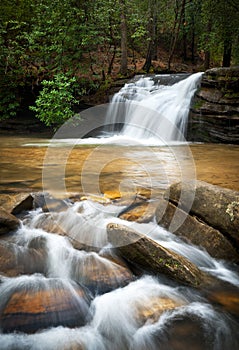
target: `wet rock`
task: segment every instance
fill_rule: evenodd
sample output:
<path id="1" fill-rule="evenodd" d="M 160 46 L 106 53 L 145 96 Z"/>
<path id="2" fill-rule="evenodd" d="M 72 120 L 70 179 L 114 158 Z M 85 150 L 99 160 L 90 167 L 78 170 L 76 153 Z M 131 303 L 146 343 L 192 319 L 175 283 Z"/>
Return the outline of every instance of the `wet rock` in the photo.
<path id="1" fill-rule="evenodd" d="M 0 325 L 4 333 L 19 331 L 29 333 L 33 333 L 39 330 L 51 327 L 56 327 L 61 325 L 67 327 L 79 327 L 85 325 L 89 312 L 89 306 L 90 300 L 85 290 L 78 285 L 73 285 L 68 282 L 57 279 L 47 279 L 35 276 L 31 278 L 27 277 L 23 277 L 16 281 L 16 286 L 13 288 L 11 283 L 5 286 L 1 301 L 0 316 Z"/>
<path id="2" fill-rule="evenodd" d="M 218 230 L 229 239 L 236 248 L 239 249 L 239 237 L 238 233 L 239 221 L 239 192 L 219 187 L 219 186 L 212 185 L 202 181 L 189 181 L 182 184 L 180 183 L 173 184 L 166 192 L 165 197 L 170 201 L 178 205 L 182 209 L 187 211 L 190 210 L 190 214 L 195 215 L 209 225 Z M 191 208 L 187 208 L 187 201 L 190 196 L 196 194 L 195 195 Z M 182 191 L 183 187 L 183 195 L 181 195 Z"/>
<path id="3" fill-rule="evenodd" d="M 67 210 L 71 204 L 71 202 L 69 199 L 65 199 L 65 200 L 53 197 L 50 193 L 46 192 L 38 192 L 33 194 L 34 199 L 33 201 L 33 205 L 34 209 L 41 208 L 43 212 L 59 212 Z"/>
<path id="4" fill-rule="evenodd" d="M 178 208 L 171 203 L 164 200 L 162 200 L 158 205 L 156 212 L 156 219 L 158 224 L 178 236 L 185 239 L 189 242 L 195 245 L 199 246 L 203 248 L 213 257 L 219 259 L 223 259 L 239 263 L 239 255 L 232 245 L 221 233 L 221 232 L 206 224 L 201 221 L 196 217 L 188 214 L 182 210 Z"/>
<path id="5" fill-rule="evenodd" d="M 92 195 L 92 194 L 90 195 L 82 195 L 80 198 L 81 202 L 83 200 L 88 200 L 102 204 L 108 204 L 112 203 L 110 199 L 106 197 L 102 196 Z"/>
<path id="6" fill-rule="evenodd" d="M 34 222 L 34 228 L 42 229 L 43 230 L 50 233 L 56 233 L 63 236 L 67 235 L 67 234 L 60 223 L 59 222 L 57 213 L 43 213 L 37 217 L 37 221 Z"/>
<path id="7" fill-rule="evenodd" d="M 204 73 L 201 82 L 201 86 L 195 97 L 189 114 L 188 135 L 187 139 L 192 141 L 215 142 L 232 143 L 239 144 L 239 134 L 238 130 L 239 122 L 239 67 L 231 67 L 229 68 L 216 68 L 208 70 Z"/>
<path id="8" fill-rule="evenodd" d="M 136 192 L 125 192 L 117 190 L 107 191 L 104 192 L 104 197 L 109 199 L 112 200 L 116 201 L 132 199 L 140 198 L 143 199 L 150 199 L 151 197 L 151 189 L 146 188 L 142 187 L 138 187 Z"/>
<path id="9" fill-rule="evenodd" d="M 136 318 L 139 322 L 142 325 L 146 323 L 148 324 L 157 322 L 162 313 L 169 310 L 172 310 L 178 307 L 185 305 L 185 302 L 181 300 L 174 300 L 168 297 L 153 297 L 145 303 L 144 304 L 140 303 L 139 302 L 138 306 L 136 302 Z"/>
<path id="10" fill-rule="evenodd" d="M 69 207 L 70 204 L 67 204 L 66 201 L 58 199 L 52 198 L 50 199 L 48 199 L 45 204 L 42 208 L 43 212 L 59 212 L 66 211 Z"/>
<path id="11" fill-rule="evenodd" d="M 176 350 L 183 350 L 187 349 L 200 350 L 211 350 L 215 349 L 212 342 L 211 335 L 207 334 L 206 336 L 202 323 L 202 322 L 199 318 L 193 317 L 181 316 L 170 321 L 170 327 L 167 327 L 167 336 L 163 335 L 160 329 L 155 331 L 151 340 L 155 345 L 158 344 L 160 350 L 167 350 L 171 349 Z M 139 348 L 139 350 L 143 350 L 143 348 Z"/>
<path id="12" fill-rule="evenodd" d="M 17 264 L 17 260 L 15 252 L 14 245 L 10 243 L 8 243 L 4 241 L 0 241 L 0 273 L 9 276 L 16 276 L 20 273 L 19 272 Z"/>
<path id="13" fill-rule="evenodd" d="M 148 202 L 142 201 L 139 203 L 134 203 L 129 206 L 121 212 L 118 216 L 120 218 L 124 220 L 137 222 L 140 223 L 146 223 L 152 221 L 155 215 L 156 208 L 157 206 L 157 202 Z"/>
<path id="14" fill-rule="evenodd" d="M 23 274 L 44 273 L 46 269 L 46 254 L 44 250 L 40 249 L 35 249 L 26 247 L 22 247 L 15 244 L 4 241 L 0 241 L 0 272 L 6 276 L 10 277 L 17 276 Z"/>
<path id="15" fill-rule="evenodd" d="M 43 230 L 49 233 L 52 233 L 67 237 L 74 248 L 78 250 L 93 251 L 99 252 L 100 248 L 88 245 L 81 242 L 70 235 L 69 234 L 65 228 L 64 221 L 64 219 L 62 224 L 61 218 L 60 218 L 58 213 L 44 213 L 38 216 L 37 221 L 34 222 L 34 228 L 42 229 Z"/>
<path id="16" fill-rule="evenodd" d="M 183 257 L 163 247 L 148 237 L 141 234 L 125 226 L 116 224 L 108 224 L 107 228 L 108 238 L 109 242 L 114 246 L 116 251 L 127 261 L 141 268 L 145 271 L 155 274 L 162 274 L 180 283 L 194 287 L 199 287 L 206 283 L 206 275 L 199 270 L 196 266 Z"/>
<path id="17" fill-rule="evenodd" d="M 20 193 L 18 194 L 10 194 L 12 195 L 6 194 L 1 194 L 0 197 L 0 206 L 1 206 L 8 212 L 14 215 L 16 215 L 24 211 L 32 210 L 33 208 L 33 198 L 32 194 L 26 193 Z"/>
<path id="18" fill-rule="evenodd" d="M 15 216 L 11 214 L 1 207 L 0 208 L 0 235 L 10 233 L 8 232 L 16 230 L 20 225 L 20 222 Z"/>
<path id="19" fill-rule="evenodd" d="M 218 283 L 217 285 L 213 286 L 212 287 L 205 290 L 205 294 L 208 300 L 213 303 L 217 305 L 220 305 L 223 309 L 224 310 L 236 316 L 237 317 L 239 317 L 239 288 L 231 284 L 227 283 Z"/>
<path id="20" fill-rule="evenodd" d="M 92 293 L 97 294 L 102 294 L 126 285 L 132 281 L 134 277 L 131 271 L 127 268 L 123 266 L 117 264 L 105 258 L 101 257 L 95 253 L 90 253 L 85 256 L 82 261 L 75 260 L 72 264 L 72 278 L 76 281 L 78 281 L 88 288 Z"/>

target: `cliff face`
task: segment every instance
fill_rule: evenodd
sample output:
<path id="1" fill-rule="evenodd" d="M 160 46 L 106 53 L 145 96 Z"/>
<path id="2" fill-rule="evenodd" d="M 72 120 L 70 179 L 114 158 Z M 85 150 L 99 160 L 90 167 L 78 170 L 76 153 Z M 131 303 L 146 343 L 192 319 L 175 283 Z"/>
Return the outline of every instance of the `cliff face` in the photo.
<path id="1" fill-rule="evenodd" d="M 187 139 L 190 141 L 211 142 L 230 143 L 239 144 L 239 67 L 234 67 L 230 68 L 216 68 L 208 70 L 204 73 L 201 83 L 201 87 L 197 93 L 192 104 L 189 116 L 188 131 Z"/>

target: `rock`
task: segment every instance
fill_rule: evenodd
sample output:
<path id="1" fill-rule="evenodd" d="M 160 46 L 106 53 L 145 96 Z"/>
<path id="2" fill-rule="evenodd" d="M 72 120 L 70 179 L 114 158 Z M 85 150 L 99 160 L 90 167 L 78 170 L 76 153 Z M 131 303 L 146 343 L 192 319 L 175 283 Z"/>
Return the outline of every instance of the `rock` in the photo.
<path id="1" fill-rule="evenodd" d="M 136 301 L 136 307 L 135 305 L 136 313 L 136 318 L 139 322 L 142 325 L 146 323 L 148 324 L 157 322 L 162 313 L 169 310 L 172 310 L 178 307 L 185 305 L 185 302 L 181 300 L 176 301 L 176 300 L 171 299 L 168 297 L 154 297 L 149 300 L 145 301 L 147 302 L 143 304 L 140 303 L 138 305 Z"/>
<path id="2" fill-rule="evenodd" d="M 206 71 L 201 80 L 201 87 L 197 93 L 193 103 L 189 114 L 188 133 L 187 139 L 193 141 L 231 143 L 239 144 L 239 67 L 232 67 L 228 68 L 215 68 Z"/>
<path id="3" fill-rule="evenodd" d="M 0 206 L 1 206 L 8 212 L 14 215 L 16 215 L 24 211 L 32 210 L 33 208 L 33 199 L 34 199 L 32 195 L 28 193 L 21 193 L 17 194 L 10 194 L 12 195 L 5 194 L 1 194 L 0 197 Z"/>
<path id="4" fill-rule="evenodd" d="M 74 248 L 78 250 L 93 251 L 99 252 L 100 248 L 88 245 L 81 242 L 70 235 L 69 235 L 67 231 L 62 223 L 58 213 L 53 212 L 51 213 L 44 213 L 38 216 L 37 221 L 34 222 L 34 228 L 42 229 L 43 230 L 47 232 L 56 234 L 67 237 Z"/>
<path id="5" fill-rule="evenodd" d="M 10 233 L 8 232 L 16 230 L 20 225 L 20 222 L 15 216 L 11 214 L 1 207 L 0 208 L 0 235 Z"/>
<path id="6" fill-rule="evenodd" d="M 15 252 L 14 245 L 10 243 L 8 243 L 4 241 L 0 241 L 0 273 L 9 276 L 16 276 L 20 273 L 19 272 L 17 264 L 17 260 Z"/>
<path id="7" fill-rule="evenodd" d="M 37 249 L 26 247 L 22 247 L 15 244 L 4 241 L 0 241 L 0 273 L 6 275 L 4 276 L 13 277 L 23 274 L 44 273 L 46 270 L 46 252 L 42 249 Z"/>
<path id="8" fill-rule="evenodd" d="M 50 199 L 48 199 L 45 204 L 42 208 L 42 211 L 45 212 L 60 212 L 65 211 L 69 208 L 69 204 L 68 204 L 63 200 L 52 198 Z"/>
<path id="9" fill-rule="evenodd" d="M 223 259 L 239 263 L 239 255 L 236 251 L 233 246 L 221 233 L 221 232 L 206 224 L 201 221 L 196 217 L 188 214 L 182 210 L 178 208 L 171 203 L 164 200 L 162 200 L 158 205 L 156 212 L 156 220 L 159 225 L 172 232 L 176 235 L 181 237 L 193 244 L 199 246 L 203 248 L 213 257 L 219 259 Z"/>
<path id="10" fill-rule="evenodd" d="M 97 294 L 102 294 L 126 285 L 132 281 L 134 277 L 131 271 L 127 268 L 119 265 L 105 258 L 101 257 L 95 253 L 90 253 L 85 256 L 82 260 L 75 260 L 72 265 L 72 278 L 76 281 L 81 283 L 89 289 L 92 293 Z"/>
<path id="11" fill-rule="evenodd" d="M 149 273 L 158 274 L 163 274 L 172 279 L 180 283 L 194 287 L 199 287 L 206 283 L 206 275 L 202 272 L 193 264 L 183 257 L 163 247 L 148 237 L 141 234 L 125 226 L 116 224 L 108 224 L 107 228 L 108 238 L 109 242 L 115 247 L 115 249 L 125 260 Z"/>
<path id="12" fill-rule="evenodd" d="M 190 210 L 190 214 L 195 215 L 209 225 L 218 230 L 228 239 L 232 242 L 233 246 L 239 249 L 239 236 L 238 232 L 239 224 L 239 192 L 222 188 L 218 186 L 212 185 L 202 181 L 191 181 L 183 183 L 183 190 L 184 194 L 181 196 L 182 183 L 172 184 L 165 194 L 165 198 L 169 199 L 172 202 L 178 204 L 180 208 L 187 211 Z M 187 198 L 195 193 L 195 197 L 193 202 L 191 208 L 187 208 Z"/>
<path id="13" fill-rule="evenodd" d="M 163 329 L 160 327 L 153 332 L 150 338 L 151 343 L 155 344 L 155 349 L 166 350 L 183 350 L 187 349 L 200 350 L 212 350 L 216 348 L 213 345 L 213 339 L 214 335 L 208 334 L 205 336 L 204 324 L 203 320 L 195 315 L 189 316 L 185 315 L 181 315 L 170 320 L 170 323 L 165 325 Z M 138 350 L 143 350 L 144 348 L 139 346 Z"/>
<path id="14" fill-rule="evenodd" d="M 26 333 L 33 333 L 39 330 L 47 328 L 60 326 L 71 327 L 79 327 L 85 325 L 89 312 L 89 304 L 90 300 L 86 292 L 81 286 L 57 279 L 48 279 L 33 276 L 31 278 L 23 276 L 19 281 L 13 289 L 6 286 L 1 296 L 0 321 L 0 325 L 4 333 L 18 331 Z"/>
<path id="15" fill-rule="evenodd" d="M 46 192 L 38 192 L 33 194 L 33 205 L 34 209 L 41 208 L 43 212 L 59 212 L 67 210 L 71 204 L 72 201 L 68 199 L 65 200 L 53 197 L 50 193 Z"/>
<path id="16" fill-rule="evenodd" d="M 80 197 L 81 202 L 83 200 L 88 200 L 102 204 L 111 204 L 111 200 L 108 198 L 102 196 L 92 195 L 84 195 Z"/>
<path id="17" fill-rule="evenodd" d="M 150 222 L 154 218 L 155 212 L 157 206 L 157 202 L 156 201 L 152 202 L 148 202 L 142 201 L 140 203 L 136 203 L 131 205 L 122 211 L 118 216 L 119 217 L 124 220 L 130 221 L 134 221 L 140 223 L 145 223 Z"/>
<path id="18" fill-rule="evenodd" d="M 43 213 L 37 217 L 37 221 L 34 222 L 34 228 L 42 229 L 43 230 L 50 233 L 56 233 L 63 236 L 67 235 L 67 234 L 63 228 L 62 225 L 60 225 L 58 218 L 58 214 L 56 213 Z"/>
<path id="19" fill-rule="evenodd" d="M 207 299 L 211 302 L 215 304 L 219 305 L 226 311 L 234 315 L 238 318 L 239 316 L 239 288 L 233 285 L 228 283 L 226 284 L 221 283 L 221 287 L 220 285 L 215 287 L 207 288 L 205 292 Z"/>

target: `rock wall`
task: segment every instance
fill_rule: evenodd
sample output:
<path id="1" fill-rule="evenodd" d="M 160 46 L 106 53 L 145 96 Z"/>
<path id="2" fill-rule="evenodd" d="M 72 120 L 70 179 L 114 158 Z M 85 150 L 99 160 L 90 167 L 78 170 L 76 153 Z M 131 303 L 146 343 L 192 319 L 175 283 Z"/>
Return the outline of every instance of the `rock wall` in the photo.
<path id="1" fill-rule="evenodd" d="M 188 133 L 187 139 L 190 141 L 211 142 L 230 143 L 239 144 L 239 67 L 232 67 L 230 68 L 214 68 L 206 71 L 202 78 L 201 87 L 196 94 L 192 104 L 189 116 Z"/>

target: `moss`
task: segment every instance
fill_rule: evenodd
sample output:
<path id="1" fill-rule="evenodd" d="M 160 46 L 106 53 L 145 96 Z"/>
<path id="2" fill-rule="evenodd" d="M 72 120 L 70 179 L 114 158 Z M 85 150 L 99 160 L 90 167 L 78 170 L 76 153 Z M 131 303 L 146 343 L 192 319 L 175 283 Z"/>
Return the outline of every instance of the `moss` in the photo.
<path id="1" fill-rule="evenodd" d="M 195 100 L 192 107 L 194 109 L 199 109 L 204 105 L 204 101 L 200 99 L 201 100 L 197 99 L 199 100 Z"/>
<path id="2" fill-rule="evenodd" d="M 227 207 L 226 212 L 229 216 L 230 217 L 230 221 L 234 221 L 235 220 L 235 216 L 239 211 L 239 202 L 234 201 L 230 203 Z"/>
<path id="3" fill-rule="evenodd" d="M 234 92 L 228 92 L 224 94 L 224 97 L 227 98 L 238 98 L 239 100 L 239 92 L 235 93 L 236 92 L 232 93 Z"/>

